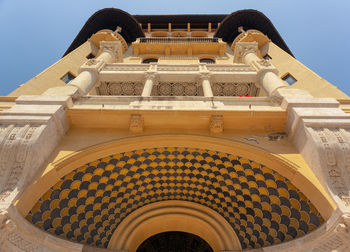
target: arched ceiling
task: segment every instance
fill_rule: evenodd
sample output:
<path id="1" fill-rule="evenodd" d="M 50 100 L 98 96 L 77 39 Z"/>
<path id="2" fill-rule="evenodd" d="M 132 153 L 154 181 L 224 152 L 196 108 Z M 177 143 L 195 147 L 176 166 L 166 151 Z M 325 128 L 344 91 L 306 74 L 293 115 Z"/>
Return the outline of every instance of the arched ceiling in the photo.
<path id="1" fill-rule="evenodd" d="M 98 11 L 90 17 L 63 56 L 68 54 L 89 39 L 92 35 L 100 30 L 105 29 L 115 30 L 117 26 L 123 27 L 121 34 L 128 44 L 134 41 L 139 37 L 144 37 L 144 34 L 139 24 L 141 23 L 144 29 L 146 24 L 150 22 L 153 28 L 168 28 L 168 23 L 172 23 L 172 28 L 178 28 L 187 29 L 187 23 L 191 23 L 191 28 L 196 28 L 207 29 L 209 21 L 213 28 L 217 28 L 217 24 L 221 23 L 214 36 L 221 38 L 226 42 L 231 43 L 238 34 L 238 27 L 243 26 L 244 30 L 256 29 L 264 33 L 277 45 L 292 56 L 292 53 L 271 22 L 263 13 L 255 10 L 242 10 L 234 12 L 229 15 L 219 15 L 215 14 L 211 15 L 132 15 L 119 9 L 111 8 L 107 8 Z"/>
<path id="2" fill-rule="evenodd" d="M 43 195 L 33 207 L 26 218 L 35 225 L 55 235 L 60 236 L 69 240 L 100 247 L 107 247 L 113 233 L 126 216 L 135 210 L 151 203 L 168 200 L 182 200 L 201 204 L 212 209 L 225 218 L 235 231 L 243 249 L 250 248 L 258 248 L 284 242 L 305 235 L 319 226 L 325 221 L 310 201 L 290 181 L 271 169 L 263 165 L 239 156 L 204 149 L 176 147 L 143 149 L 111 155 L 107 157 L 96 160 L 74 170 L 63 177 Z"/>

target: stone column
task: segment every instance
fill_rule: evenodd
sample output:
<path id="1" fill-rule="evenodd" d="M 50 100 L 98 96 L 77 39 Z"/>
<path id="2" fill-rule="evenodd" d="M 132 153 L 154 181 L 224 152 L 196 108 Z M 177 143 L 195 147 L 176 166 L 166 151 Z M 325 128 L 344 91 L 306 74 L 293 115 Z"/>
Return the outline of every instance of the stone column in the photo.
<path id="1" fill-rule="evenodd" d="M 210 73 L 208 72 L 202 72 L 200 76 L 202 84 L 203 92 L 205 97 L 213 97 L 213 93 L 211 88 L 210 77 Z"/>
<path id="2" fill-rule="evenodd" d="M 93 87 L 97 81 L 99 72 L 105 64 L 117 62 L 122 62 L 122 44 L 118 41 L 103 41 L 99 43 L 101 52 L 99 56 L 95 59 L 91 59 L 82 65 L 80 69 L 80 74 L 73 80 L 69 84 L 69 86 L 73 86 L 79 89 L 79 94 L 86 95 Z"/>
<path id="3" fill-rule="evenodd" d="M 156 77 L 156 73 L 152 71 L 153 72 L 146 72 L 146 79 L 143 90 L 141 96 L 144 97 L 150 97 L 151 95 L 152 90 L 154 83 L 155 85 Z"/>
<path id="4" fill-rule="evenodd" d="M 258 47 L 258 42 L 238 42 L 235 48 L 234 57 L 234 63 L 243 63 L 251 65 L 257 72 L 259 78 L 260 84 L 270 96 L 275 95 L 280 96 L 277 89 L 288 87 L 286 83 L 277 76 L 278 71 L 269 61 L 264 59 L 260 59 L 257 55 Z"/>

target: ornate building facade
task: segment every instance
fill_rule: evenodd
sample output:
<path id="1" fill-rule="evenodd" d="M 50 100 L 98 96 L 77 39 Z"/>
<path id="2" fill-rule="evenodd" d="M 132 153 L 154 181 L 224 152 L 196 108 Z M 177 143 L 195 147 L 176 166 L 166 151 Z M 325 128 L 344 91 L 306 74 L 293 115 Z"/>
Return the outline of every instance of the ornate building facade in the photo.
<path id="1" fill-rule="evenodd" d="M 297 61 L 268 18 L 258 11 L 244 10 L 227 15 L 131 15 L 119 9 L 104 9 L 95 13 L 86 23 L 61 60 L 13 91 L 9 96 L 0 98 L 0 251 L 252 251 L 321 251 L 350 251 L 350 97 Z"/>

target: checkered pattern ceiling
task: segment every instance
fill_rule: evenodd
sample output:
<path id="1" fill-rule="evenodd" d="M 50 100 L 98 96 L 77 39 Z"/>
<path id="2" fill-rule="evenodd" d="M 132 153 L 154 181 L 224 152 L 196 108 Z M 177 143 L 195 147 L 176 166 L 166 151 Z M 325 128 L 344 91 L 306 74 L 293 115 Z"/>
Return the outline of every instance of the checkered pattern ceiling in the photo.
<path id="1" fill-rule="evenodd" d="M 99 247 L 107 247 L 113 233 L 126 216 L 135 210 L 150 203 L 168 200 L 184 200 L 204 205 L 214 210 L 225 218 L 235 231 L 241 243 L 242 249 L 263 247 L 287 241 L 302 236 L 316 228 L 324 221 L 312 203 L 290 181 L 274 171 L 263 165 L 241 157 L 219 152 L 202 149 L 169 147 L 137 150 L 129 152 L 121 153 L 102 158 L 78 168 L 63 177 L 40 198 L 26 217 L 31 222 L 37 226 L 55 235 L 74 241 Z"/>

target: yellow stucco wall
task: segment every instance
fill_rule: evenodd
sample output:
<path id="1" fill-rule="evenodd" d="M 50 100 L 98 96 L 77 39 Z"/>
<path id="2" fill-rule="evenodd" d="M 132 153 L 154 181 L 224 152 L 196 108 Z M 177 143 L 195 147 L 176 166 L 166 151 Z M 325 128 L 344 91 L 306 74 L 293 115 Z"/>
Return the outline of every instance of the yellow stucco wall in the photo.
<path id="1" fill-rule="evenodd" d="M 76 76 L 78 75 L 78 71 L 81 65 L 87 60 L 86 56 L 87 56 L 92 52 L 97 53 L 97 49 L 91 42 L 87 41 L 79 47 L 72 52 L 61 59 L 33 78 L 27 82 L 21 85 L 7 96 L 33 95 L 39 95 L 43 93 L 50 88 L 63 86 L 67 85 L 60 79 L 68 72 Z"/>
<path id="2" fill-rule="evenodd" d="M 292 85 L 292 87 L 305 90 L 315 97 L 321 98 L 324 97 L 330 97 L 339 99 L 342 98 L 350 98 L 335 86 L 330 83 L 312 71 L 300 62 L 281 49 L 272 42 L 268 42 L 262 49 L 262 55 L 265 55 L 267 53 L 272 57 L 271 61 L 274 66 L 279 70 L 279 77 L 283 78 L 288 72 L 298 81 Z"/>

